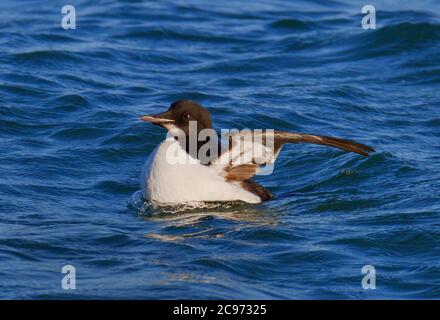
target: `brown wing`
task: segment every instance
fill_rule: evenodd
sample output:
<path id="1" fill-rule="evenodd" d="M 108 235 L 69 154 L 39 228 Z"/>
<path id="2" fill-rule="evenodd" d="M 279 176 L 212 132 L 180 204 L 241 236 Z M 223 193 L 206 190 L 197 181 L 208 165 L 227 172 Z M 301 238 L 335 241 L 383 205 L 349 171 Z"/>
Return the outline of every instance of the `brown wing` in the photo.
<path id="1" fill-rule="evenodd" d="M 337 148 L 347 151 L 354 152 L 364 156 L 369 156 L 369 152 L 374 152 L 374 149 L 368 146 L 349 140 L 325 136 L 314 135 L 302 133 L 292 133 L 288 132 L 276 131 L 274 134 L 275 141 L 275 145 L 279 144 L 290 143 L 310 143 L 314 144 L 325 145 Z"/>
<path id="2" fill-rule="evenodd" d="M 284 143 L 309 143 L 334 147 L 347 151 L 357 153 L 364 156 L 368 156 L 370 152 L 374 152 L 373 148 L 353 141 L 326 136 L 313 135 L 302 133 L 294 133 L 281 131 L 263 132 L 256 133 L 249 131 L 233 134 L 230 138 L 230 146 L 229 151 L 221 155 L 221 159 L 225 165 L 224 169 L 225 176 L 228 181 L 242 181 L 247 180 L 254 176 L 258 171 L 258 164 L 262 164 L 261 159 L 257 161 L 251 156 L 244 157 L 246 163 L 238 163 L 233 159 L 240 159 L 239 157 L 250 150 L 252 148 L 242 148 L 240 144 L 242 137 L 252 135 L 251 144 L 255 144 L 255 141 L 267 148 L 273 150 L 267 150 L 266 154 L 266 163 L 273 163 Z M 232 150 L 235 148 L 239 151 L 233 154 Z"/>
<path id="3" fill-rule="evenodd" d="M 224 170 L 226 174 L 225 178 L 226 178 L 227 181 L 241 181 L 246 180 L 251 178 L 256 174 L 258 169 L 258 165 L 256 164 L 250 163 L 252 164 L 247 164 L 237 165 L 235 166 L 231 165 L 227 166 Z"/>

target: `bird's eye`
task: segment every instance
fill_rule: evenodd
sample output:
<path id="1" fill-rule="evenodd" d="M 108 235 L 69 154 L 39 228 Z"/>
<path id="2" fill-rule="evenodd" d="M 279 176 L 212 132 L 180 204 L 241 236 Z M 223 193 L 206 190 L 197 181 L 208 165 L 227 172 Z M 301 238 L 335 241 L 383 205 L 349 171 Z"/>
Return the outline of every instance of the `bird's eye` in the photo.
<path id="1" fill-rule="evenodd" d="M 184 118 L 189 119 L 191 117 L 190 114 L 186 113 L 185 115 L 184 113 Z"/>

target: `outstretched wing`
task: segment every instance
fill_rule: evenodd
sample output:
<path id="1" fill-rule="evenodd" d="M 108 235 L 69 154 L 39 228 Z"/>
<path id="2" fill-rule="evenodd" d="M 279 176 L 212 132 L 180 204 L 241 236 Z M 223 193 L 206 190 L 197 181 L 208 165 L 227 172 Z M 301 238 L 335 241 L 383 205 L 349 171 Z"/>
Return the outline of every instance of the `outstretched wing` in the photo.
<path id="1" fill-rule="evenodd" d="M 295 133 L 283 132 L 279 131 L 274 133 L 275 137 L 274 136 L 275 140 L 282 144 L 285 143 L 310 143 L 314 144 L 325 145 L 337 148 L 347 151 L 354 152 L 364 156 L 369 156 L 369 152 L 374 152 L 374 149 L 368 146 L 349 140 L 325 136 L 314 135 L 302 133 Z"/>
<path id="2" fill-rule="evenodd" d="M 261 131 L 257 132 L 248 130 L 235 133 L 229 136 L 229 149 L 228 147 L 213 164 L 222 168 L 226 180 L 237 181 L 243 181 L 249 179 L 259 172 L 260 166 L 274 164 L 277 157 L 282 147 L 286 143 L 309 143 L 329 146 L 366 156 L 375 151 L 370 147 L 353 141 L 326 136 L 313 135 L 302 133 L 295 133 L 280 131 Z"/>

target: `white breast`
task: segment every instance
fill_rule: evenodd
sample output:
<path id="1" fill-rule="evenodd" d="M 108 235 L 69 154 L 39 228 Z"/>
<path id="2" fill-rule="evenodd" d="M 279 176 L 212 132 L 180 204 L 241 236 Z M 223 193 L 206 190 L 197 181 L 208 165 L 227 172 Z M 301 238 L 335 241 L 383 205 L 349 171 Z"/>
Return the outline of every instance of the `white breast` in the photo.
<path id="1" fill-rule="evenodd" d="M 219 170 L 217 166 L 206 166 L 201 164 L 197 159 L 191 158 L 188 154 L 175 139 L 169 138 L 161 143 L 150 156 L 144 166 L 141 178 L 142 191 L 144 198 L 158 204 L 176 204 L 199 201 L 233 201 L 240 200 L 245 202 L 254 203 L 262 202 L 260 198 L 252 193 L 247 191 L 237 184 L 233 182 L 226 182 Z"/>

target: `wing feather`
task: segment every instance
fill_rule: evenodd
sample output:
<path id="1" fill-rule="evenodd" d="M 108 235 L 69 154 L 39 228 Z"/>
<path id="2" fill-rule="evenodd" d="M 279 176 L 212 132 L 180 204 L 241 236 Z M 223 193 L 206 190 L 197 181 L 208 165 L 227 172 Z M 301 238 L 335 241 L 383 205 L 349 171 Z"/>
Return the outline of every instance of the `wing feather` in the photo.
<path id="1" fill-rule="evenodd" d="M 369 152 L 374 152 L 374 149 L 366 145 L 354 141 L 327 136 L 315 135 L 303 133 L 296 133 L 281 131 L 268 131 L 264 132 L 246 131 L 231 134 L 229 141 L 229 149 L 220 156 L 215 163 L 223 168 L 225 177 L 229 181 L 242 181 L 247 180 L 254 176 L 258 171 L 258 165 L 270 164 L 274 163 L 284 143 L 308 143 L 329 146 L 365 156 L 369 156 Z"/>

